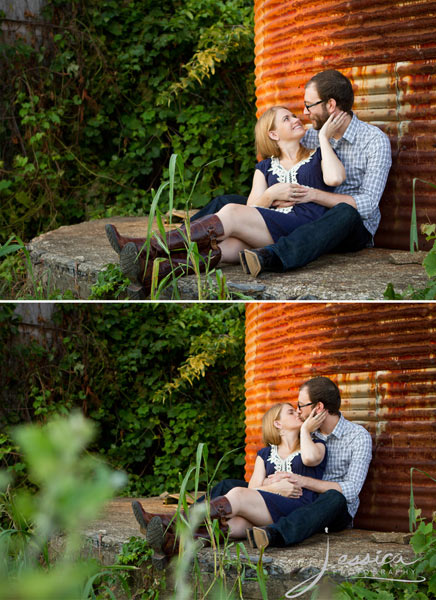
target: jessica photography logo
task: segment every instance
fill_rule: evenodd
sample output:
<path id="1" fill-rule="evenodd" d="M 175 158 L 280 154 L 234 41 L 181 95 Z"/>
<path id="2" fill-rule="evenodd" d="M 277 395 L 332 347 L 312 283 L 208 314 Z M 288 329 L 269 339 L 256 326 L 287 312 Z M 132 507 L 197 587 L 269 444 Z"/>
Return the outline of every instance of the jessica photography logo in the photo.
<path id="1" fill-rule="evenodd" d="M 317 584 L 328 570 L 342 569 L 345 567 L 360 567 L 364 570 L 374 566 L 381 568 L 386 565 L 392 565 L 408 567 L 419 561 L 419 558 L 412 561 L 406 561 L 401 553 L 382 552 L 380 549 L 373 556 L 369 553 L 362 555 L 353 555 L 344 554 L 339 557 L 336 562 L 329 565 L 329 538 L 327 534 L 327 541 L 326 554 L 323 565 L 319 573 L 301 582 L 285 593 L 285 597 L 290 599 L 295 598 L 305 594 Z M 354 576 L 350 575 L 347 579 L 369 579 L 385 581 L 390 581 L 406 583 L 421 583 L 427 579 L 424 576 L 417 579 L 392 578 L 380 577 L 376 575 Z M 328 528 L 324 531 L 328 534 Z"/>

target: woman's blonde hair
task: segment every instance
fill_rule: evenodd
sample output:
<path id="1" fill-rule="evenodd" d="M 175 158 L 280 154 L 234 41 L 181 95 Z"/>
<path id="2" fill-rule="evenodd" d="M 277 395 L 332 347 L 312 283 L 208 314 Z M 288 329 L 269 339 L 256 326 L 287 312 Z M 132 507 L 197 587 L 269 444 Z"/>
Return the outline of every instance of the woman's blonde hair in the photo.
<path id="1" fill-rule="evenodd" d="M 280 418 L 281 411 L 284 406 L 290 406 L 290 403 L 279 403 L 272 406 L 264 415 L 262 421 L 262 436 L 264 445 L 279 445 L 281 441 L 281 438 L 279 430 L 275 425 L 274 422 Z"/>
<path id="2" fill-rule="evenodd" d="M 269 132 L 274 130 L 276 113 L 279 109 L 289 110 L 287 107 L 279 105 L 271 107 L 264 112 L 258 120 L 255 127 L 255 137 L 256 151 L 257 155 L 264 159 L 271 157 L 281 157 L 281 151 L 277 142 L 269 137 Z M 310 150 L 300 145 L 299 151 L 297 156 L 298 162 L 310 155 Z"/>

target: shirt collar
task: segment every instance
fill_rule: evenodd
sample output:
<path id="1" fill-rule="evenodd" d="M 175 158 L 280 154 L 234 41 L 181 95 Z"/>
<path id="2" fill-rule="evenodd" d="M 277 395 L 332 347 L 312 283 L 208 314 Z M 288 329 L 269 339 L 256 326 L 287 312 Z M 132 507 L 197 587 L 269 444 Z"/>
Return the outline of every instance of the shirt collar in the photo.
<path id="1" fill-rule="evenodd" d="M 330 436 L 334 435 L 335 437 L 339 438 L 343 436 L 345 432 L 346 421 L 342 414 L 343 413 L 340 413 L 340 417 L 338 422 L 333 431 L 329 434 Z"/>
<path id="2" fill-rule="evenodd" d="M 344 139 L 350 143 L 354 143 L 358 131 L 358 127 L 359 121 L 355 114 L 353 112 L 352 118 L 347 128 L 342 137 L 342 139 Z"/>
<path id="3" fill-rule="evenodd" d="M 325 441 L 327 441 L 331 436 L 335 436 L 336 438 L 340 438 L 344 435 L 346 426 L 346 421 L 342 414 L 343 413 L 340 413 L 340 417 L 338 422 L 337 424 L 331 433 L 327 434 L 323 434 L 318 430 L 315 432 L 318 437 Z"/>
<path id="4" fill-rule="evenodd" d="M 342 144 L 344 140 L 351 144 L 353 144 L 356 138 L 358 132 L 359 124 L 359 120 L 353 112 L 352 118 L 349 124 L 342 137 L 338 139 L 331 138 L 330 142 L 331 142 L 333 148 L 335 149 Z"/>

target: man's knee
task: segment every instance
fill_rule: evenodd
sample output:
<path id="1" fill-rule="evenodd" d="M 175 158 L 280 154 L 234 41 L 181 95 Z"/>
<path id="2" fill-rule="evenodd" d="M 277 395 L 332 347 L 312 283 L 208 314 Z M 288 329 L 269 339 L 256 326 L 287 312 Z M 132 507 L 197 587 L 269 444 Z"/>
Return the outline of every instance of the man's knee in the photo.
<path id="1" fill-rule="evenodd" d="M 343 217 L 356 222 L 361 221 L 360 215 L 356 208 L 349 204 L 344 202 L 340 202 L 340 203 L 334 206 L 329 212 L 333 211 L 337 214 L 339 213 Z"/>
<path id="2" fill-rule="evenodd" d="M 211 494 L 211 498 L 215 498 L 219 496 L 227 494 L 230 490 L 236 487 L 248 487 L 248 483 L 242 480 L 232 479 L 225 479 L 216 484 L 212 489 Z"/>
<path id="3" fill-rule="evenodd" d="M 341 508 L 347 509 L 347 503 L 344 495 L 339 491 L 334 489 L 330 489 L 320 495 L 324 500 L 328 501 L 332 508 L 339 509 L 343 509 Z"/>

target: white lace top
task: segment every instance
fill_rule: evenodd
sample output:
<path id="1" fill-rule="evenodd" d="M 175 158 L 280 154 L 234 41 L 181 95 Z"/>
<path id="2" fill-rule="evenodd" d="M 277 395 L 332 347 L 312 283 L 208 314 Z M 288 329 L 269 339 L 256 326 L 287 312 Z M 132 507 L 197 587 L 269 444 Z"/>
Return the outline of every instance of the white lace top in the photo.
<path id="1" fill-rule="evenodd" d="M 278 453 L 278 445 L 271 445 L 271 451 L 269 456 L 267 460 L 273 464 L 275 468 L 275 471 L 286 472 L 293 473 L 291 464 L 293 459 L 300 454 L 300 449 L 292 453 L 284 459 L 281 458 Z"/>

